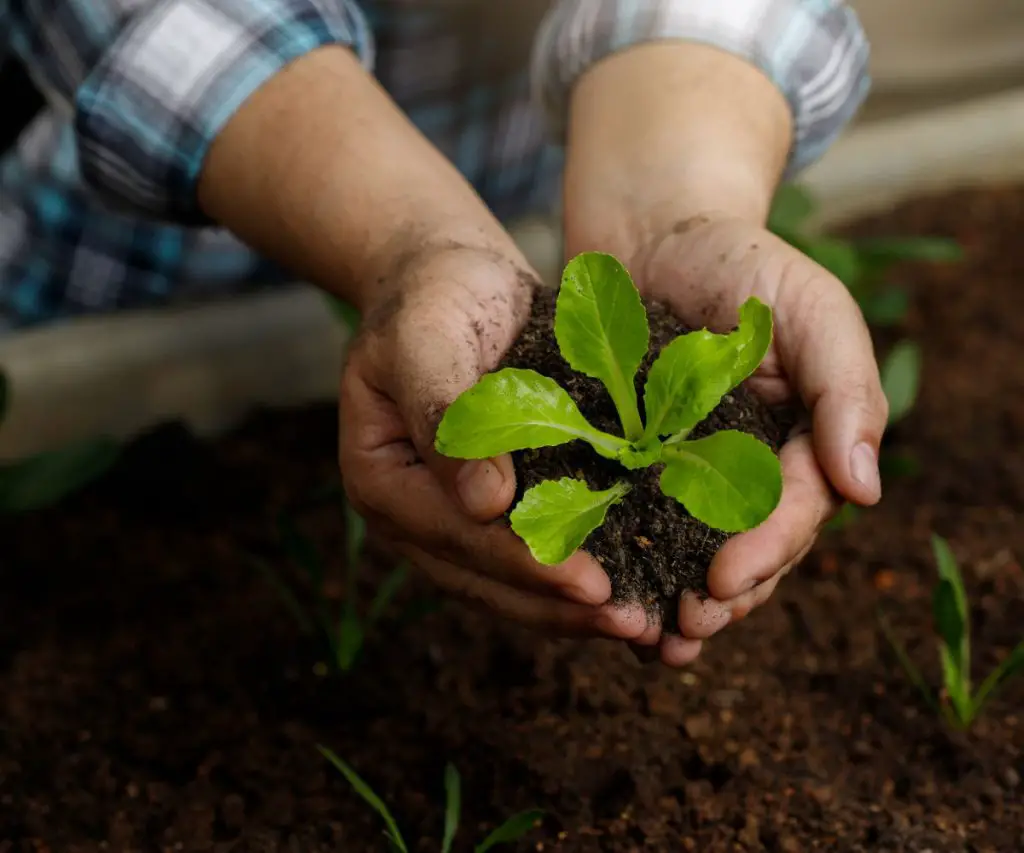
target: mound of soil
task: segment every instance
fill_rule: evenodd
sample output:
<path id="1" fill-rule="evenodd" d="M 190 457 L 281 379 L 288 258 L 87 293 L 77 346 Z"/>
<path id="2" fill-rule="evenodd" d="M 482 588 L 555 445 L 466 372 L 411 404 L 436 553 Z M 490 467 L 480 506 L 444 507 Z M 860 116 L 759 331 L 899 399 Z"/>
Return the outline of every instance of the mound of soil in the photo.
<path id="1" fill-rule="evenodd" d="M 622 480 L 630 482 L 633 488 L 623 501 L 610 509 L 604 524 L 590 535 L 582 547 L 599 561 L 610 577 L 615 600 L 639 604 L 660 613 L 665 629 L 675 630 L 679 595 L 687 589 L 706 594 L 707 571 L 713 557 L 729 537 L 692 517 L 678 501 L 663 494 L 659 486 L 660 464 L 634 473 L 594 452 L 586 443 L 577 441 L 564 446 L 513 453 L 517 477 L 518 500 L 527 489 L 546 480 L 572 477 L 585 480 L 592 489 L 603 490 Z M 530 320 L 501 366 L 532 369 L 555 380 L 567 391 L 591 425 L 611 434 L 622 435 L 622 428 L 613 401 L 601 382 L 573 371 L 560 353 L 553 333 L 557 292 L 544 287 L 536 292 Z M 742 386 L 723 398 L 721 404 L 690 434 L 696 439 L 724 429 L 736 429 L 755 436 L 778 452 L 794 419 L 790 412 L 774 412 Z M 690 329 L 673 316 L 665 306 L 645 301 L 651 335 L 651 347 L 635 379 L 638 399 L 642 405 L 644 384 L 651 365 L 664 346 Z"/>
<path id="2" fill-rule="evenodd" d="M 263 416 L 218 444 L 197 447 L 170 431 L 137 446 L 114 477 L 54 511 L 0 522 L 0 852 L 5 853 L 173 853 L 375 853 L 386 850 L 379 820 L 315 751 L 323 742 L 354 766 L 392 808 L 412 851 L 437 853 L 441 836 L 443 764 L 451 760 L 463 774 L 464 817 L 458 853 L 512 812 L 536 806 L 548 813 L 540 827 L 511 850 L 550 853 L 755 853 L 1010 853 L 1024 849 L 1024 681 L 1008 684 L 967 735 L 949 735 L 908 683 L 877 628 L 880 605 L 933 685 L 939 678 L 928 600 L 936 576 L 928 544 L 932 530 L 948 538 L 963 568 L 972 608 L 974 669 L 979 680 L 1020 640 L 1024 621 L 1024 287 L 1024 187 L 925 198 L 855 227 L 858 233 L 952 235 L 967 247 L 966 262 L 950 266 L 905 265 L 893 277 L 910 290 L 913 308 L 902 330 L 924 348 L 924 379 L 917 408 L 886 440 L 892 452 L 915 457 L 918 473 L 887 482 L 882 504 L 824 540 L 764 607 L 714 638 L 686 672 L 641 666 L 618 644 L 546 640 L 451 603 L 411 619 L 410 604 L 433 593 L 416 582 L 405 589 L 348 677 L 322 677 L 322 643 L 301 633 L 248 554 L 275 555 L 274 519 L 335 478 L 336 415 L 330 406 Z M 338 510 L 328 505 L 303 515 L 303 527 L 328 559 L 333 587 L 342 573 L 343 529 Z M 362 579 L 365 594 L 383 574 L 373 568 Z"/>

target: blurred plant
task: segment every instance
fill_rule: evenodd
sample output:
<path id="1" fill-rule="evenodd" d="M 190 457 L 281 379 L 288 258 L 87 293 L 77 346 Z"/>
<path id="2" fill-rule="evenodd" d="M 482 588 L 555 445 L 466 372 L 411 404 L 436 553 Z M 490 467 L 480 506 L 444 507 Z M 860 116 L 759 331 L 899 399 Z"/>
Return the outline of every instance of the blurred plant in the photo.
<path id="1" fill-rule="evenodd" d="M 302 572 L 308 584 L 313 601 L 310 607 L 303 605 L 298 594 L 288 584 L 274 566 L 264 559 L 255 558 L 255 565 L 282 600 L 303 633 L 310 635 L 319 630 L 326 640 L 332 665 L 342 672 L 349 672 L 354 666 L 363 648 L 367 635 L 380 619 L 407 578 L 407 565 L 400 563 L 392 569 L 377 588 L 364 616 L 360 611 L 358 581 L 365 550 L 366 528 L 363 518 L 345 500 L 343 504 L 346 532 L 345 594 L 339 609 L 327 593 L 327 575 L 325 561 L 315 545 L 303 534 L 294 518 L 283 514 L 278 521 L 279 543 L 292 564 Z M 334 497 L 334 491 L 324 493 L 323 497 Z"/>
<path id="2" fill-rule="evenodd" d="M 112 439 L 102 437 L 77 441 L 55 450 L 41 453 L 13 462 L 0 465 L 0 513 L 21 513 L 45 508 L 53 505 L 107 473 L 117 460 L 120 450 L 119 444 Z M 5 374 L 0 370 L 0 427 L 8 411 L 11 398 L 10 384 Z"/>
<path id="3" fill-rule="evenodd" d="M 909 296 L 905 289 L 888 281 L 887 276 L 892 266 L 903 261 L 951 262 L 963 258 L 962 250 L 955 241 L 940 238 L 926 237 L 858 238 L 846 239 L 810 233 L 807 224 L 815 209 L 814 200 L 804 189 L 794 184 L 783 184 L 774 198 L 768 222 L 769 229 L 836 276 L 856 299 L 868 323 L 876 327 L 888 327 L 901 323 L 909 309 Z M 921 357 L 919 346 L 908 340 L 901 340 L 892 347 L 881 364 L 882 384 L 890 405 L 889 423 L 893 424 L 905 418 L 916 401 L 920 381 Z"/>
<path id="4" fill-rule="evenodd" d="M 882 631 L 911 682 L 917 687 L 927 704 L 946 721 L 951 728 L 962 730 L 969 728 L 990 698 L 1015 674 L 1024 672 L 1024 640 L 984 679 L 977 691 L 973 690 L 971 675 L 971 631 L 969 605 L 962 577 L 955 558 L 947 542 L 939 536 L 932 535 L 932 548 L 940 579 L 934 589 L 932 607 L 944 685 L 943 690 L 936 695 L 897 638 L 886 616 L 880 610 L 879 618 Z"/>
<path id="5" fill-rule="evenodd" d="M 320 752 L 346 779 L 359 796 L 383 819 L 386 828 L 385 833 L 393 853 L 409 853 L 409 849 L 403 838 L 393 817 L 384 802 L 350 766 L 326 747 L 318 746 Z M 440 853 L 451 853 L 461 817 L 461 781 L 457 769 L 450 763 L 446 765 L 444 779 L 446 798 L 443 837 Z M 474 847 L 475 853 L 485 853 L 497 845 L 514 842 L 533 829 L 544 814 L 538 810 L 530 810 L 512 816 Z"/>

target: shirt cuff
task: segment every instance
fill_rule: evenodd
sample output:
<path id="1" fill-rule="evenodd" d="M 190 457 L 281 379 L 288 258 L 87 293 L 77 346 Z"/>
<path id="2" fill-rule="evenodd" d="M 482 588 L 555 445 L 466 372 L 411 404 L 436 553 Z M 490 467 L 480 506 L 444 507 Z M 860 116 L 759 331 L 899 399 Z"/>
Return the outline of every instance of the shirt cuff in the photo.
<path id="1" fill-rule="evenodd" d="M 293 60 L 323 45 L 338 44 L 354 49 L 368 68 L 373 64 L 372 34 L 358 6 L 348 0 L 165 0 L 132 22 L 103 56 L 76 92 L 75 128 L 82 176 L 89 186 L 115 206 L 167 220 L 191 224 L 206 224 L 196 199 L 196 185 L 208 148 L 228 120 L 254 91 Z"/>
<path id="2" fill-rule="evenodd" d="M 748 61 L 765 73 L 785 96 L 794 118 L 794 139 L 787 170 L 789 178 L 819 158 L 844 129 L 866 98 L 870 85 L 868 71 L 869 45 L 855 12 L 838 0 L 593 0 L 558 0 L 542 25 L 535 46 L 532 68 L 533 89 L 557 139 L 564 139 L 569 97 L 575 81 L 593 64 L 618 51 L 646 42 L 676 39 L 712 45 Z"/>

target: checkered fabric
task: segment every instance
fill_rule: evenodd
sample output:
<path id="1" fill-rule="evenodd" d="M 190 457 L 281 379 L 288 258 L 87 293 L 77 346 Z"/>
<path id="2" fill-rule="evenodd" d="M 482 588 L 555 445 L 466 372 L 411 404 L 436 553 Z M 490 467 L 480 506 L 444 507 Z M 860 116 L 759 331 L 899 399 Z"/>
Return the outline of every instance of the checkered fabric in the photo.
<path id="1" fill-rule="evenodd" d="M 0 56 L 11 50 L 25 63 L 50 104 L 0 164 L 0 327 L 18 327 L 80 314 L 199 298 L 284 281 L 285 273 L 203 219 L 195 198 L 196 180 L 210 144 L 227 120 L 254 90 L 294 59 L 322 45 L 341 44 L 354 50 L 426 136 L 457 166 L 498 216 L 505 219 L 541 210 L 555 201 L 562 158 L 560 140 L 568 94 L 576 78 L 599 59 L 632 45 L 659 39 L 689 39 L 717 46 L 757 64 L 785 94 L 795 117 L 796 135 L 789 171 L 794 173 L 822 154 L 857 109 L 868 89 L 866 40 L 853 12 L 839 0 L 282 0 L 0 0 Z"/>

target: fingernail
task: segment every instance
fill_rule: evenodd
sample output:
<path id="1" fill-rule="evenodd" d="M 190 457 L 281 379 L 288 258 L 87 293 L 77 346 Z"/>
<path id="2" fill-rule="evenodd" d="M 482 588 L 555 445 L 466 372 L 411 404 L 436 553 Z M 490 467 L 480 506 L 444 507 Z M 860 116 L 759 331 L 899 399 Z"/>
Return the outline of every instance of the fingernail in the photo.
<path id="1" fill-rule="evenodd" d="M 469 462 L 461 468 L 456 479 L 456 488 L 459 499 L 468 513 L 475 516 L 489 514 L 494 508 L 496 497 L 504 483 L 504 478 L 496 466 L 489 461 Z"/>
<path id="2" fill-rule="evenodd" d="M 869 444 L 862 442 L 855 447 L 851 455 L 851 471 L 853 478 L 868 490 L 876 500 L 881 494 L 881 486 L 877 455 L 874 450 Z"/>

